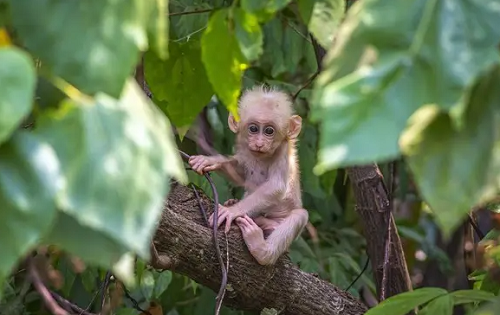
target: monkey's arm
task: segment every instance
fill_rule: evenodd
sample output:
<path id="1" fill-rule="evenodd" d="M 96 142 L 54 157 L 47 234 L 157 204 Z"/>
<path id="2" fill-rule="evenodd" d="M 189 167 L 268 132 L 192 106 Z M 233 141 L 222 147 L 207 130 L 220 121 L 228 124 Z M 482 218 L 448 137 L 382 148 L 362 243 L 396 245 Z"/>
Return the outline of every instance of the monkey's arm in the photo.
<path id="1" fill-rule="evenodd" d="M 194 155 L 189 159 L 189 163 L 193 170 L 201 175 L 205 172 L 215 171 L 219 171 L 235 184 L 240 186 L 244 185 L 244 179 L 242 175 L 238 172 L 239 166 L 237 159 L 233 156 L 228 157 L 221 155 L 208 156 L 200 155 Z"/>

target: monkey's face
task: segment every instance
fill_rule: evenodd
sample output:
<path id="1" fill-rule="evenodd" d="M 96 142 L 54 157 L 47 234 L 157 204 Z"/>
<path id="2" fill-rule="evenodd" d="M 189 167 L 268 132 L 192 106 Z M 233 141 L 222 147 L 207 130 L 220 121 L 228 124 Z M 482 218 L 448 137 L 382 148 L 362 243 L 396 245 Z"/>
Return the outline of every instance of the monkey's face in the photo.
<path id="1" fill-rule="evenodd" d="M 241 130 L 242 134 L 246 134 L 245 138 L 247 147 L 251 153 L 257 156 L 268 156 L 273 155 L 275 151 L 283 140 L 284 138 L 282 134 L 279 130 L 274 124 L 270 123 L 261 123 L 257 121 L 246 123 L 246 130 Z"/>

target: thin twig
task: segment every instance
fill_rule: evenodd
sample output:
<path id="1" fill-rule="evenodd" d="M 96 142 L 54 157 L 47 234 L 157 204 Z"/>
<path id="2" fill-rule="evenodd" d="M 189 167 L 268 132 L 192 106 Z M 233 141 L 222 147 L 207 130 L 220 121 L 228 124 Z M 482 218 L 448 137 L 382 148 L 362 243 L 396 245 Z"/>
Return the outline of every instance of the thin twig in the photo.
<path id="1" fill-rule="evenodd" d="M 321 72 L 318 70 L 293 94 L 292 99 L 295 100 L 302 91 L 303 90 L 309 86 L 319 74 Z"/>
<path id="2" fill-rule="evenodd" d="M 34 263 L 32 258 L 29 258 L 28 267 L 29 272 L 32 282 L 34 286 L 41 296 L 45 304 L 52 314 L 57 315 L 69 315 L 68 312 L 59 306 L 50 293 L 48 289 L 43 283 Z"/>
<path id="3" fill-rule="evenodd" d="M 208 219 L 205 208 L 204 207 L 201 201 L 201 199 L 198 193 L 194 184 L 191 184 L 191 186 L 197 199 L 200 210 L 201 213 L 203 217 L 205 222 L 207 225 L 208 227 Z"/>
<path id="4" fill-rule="evenodd" d="M 181 12 L 177 12 L 169 13 L 169 16 L 177 16 L 186 15 L 197 14 L 210 12 L 214 10 L 215 9 L 201 9 L 203 10 L 185 11 Z"/>
<path id="5" fill-rule="evenodd" d="M 145 310 L 141 308 L 137 300 L 136 300 L 132 297 L 127 289 L 124 285 L 122 285 L 124 292 L 125 296 L 132 302 L 133 306 L 136 310 L 148 315 L 153 315 L 147 310 Z"/>
<path id="6" fill-rule="evenodd" d="M 219 314 L 223 299 L 226 291 L 227 279 L 227 270 L 224 263 L 220 249 L 217 234 L 218 225 L 217 224 L 218 217 L 219 199 L 218 193 L 215 185 L 211 177 L 209 172 L 205 172 L 204 175 L 210 185 L 212 192 L 214 200 L 213 223 L 212 234 L 213 232 L 213 240 L 215 248 L 218 258 L 221 269 L 222 276 L 221 285 L 218 293 L 216 299 L 216 310 L 215 315 Z M 190 156 L 186 153 L 180 150 L 179 149 L 180 154 L 184 159 L 189 160 Z"/>
<path id="7" fill-rule="evenodd" d="M 50 293 L 51 295 L 59 304 L 73 313 L 80 315 L 97 315 L 97 314 L 89 312 L 81 308 L 77 305 L 64 298 L 55 292 L 51 290 Z"/>
<path id="8" fill-rule="evenodd" d="M 387 213 L 387 221 L 388 227 L 387 227 L 384 250 L 384 262 L 382 275 L 380 301 L 386 300 L 388 290 L 387 286 L 388 278 L 388 274 L 390 267 L 391 245 L 392 223 L 393 223 L 392 212 L 394 193 L 395 166 L 395 162 L 389 162 L 389 179 L 387 184 L 388 188 L 388 193 L 389 205 Z"/>
<path id="9" fill-rule="evenodd" d="M 105 277 L 103 281 L 100 289 L 101 293 L 101 303 L 100 314 L 102 314 L 104 307 L 105 303 L 106 291 L 110 281 L 111 276 L 111 272 L 108 270 L 105 275 Z"/>
<path id="10" fill-rule="evenodd" d="M 368 256 L 367 259 L 363 268 L 359 274 L 357 276 L 351 283 L 344 291 L 348 292 L 350 288 L 360 279 L 363 274 L 367 269 L 369 264 L 370 259 Z"/>

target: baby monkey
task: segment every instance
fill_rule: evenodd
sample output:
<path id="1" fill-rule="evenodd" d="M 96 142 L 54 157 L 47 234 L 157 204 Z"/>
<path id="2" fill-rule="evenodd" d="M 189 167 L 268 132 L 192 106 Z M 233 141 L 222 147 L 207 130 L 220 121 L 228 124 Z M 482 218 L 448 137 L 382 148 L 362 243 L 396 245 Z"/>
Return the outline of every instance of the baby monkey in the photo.
<path id="1" fill-rule="evenodd" d="M 228 169 L 234 169 L 244 180 L 245 193 L 240 201 L 232 199 L 219 206 L 217 227 L 225 221 L 225 230 L 228 231 L 234 220 L 241 230 L 245 242 L 250 252 L 262 266 L 273 264 L 286 251 L 308 222 L 308 212 L 302 207 L 300 180 L 295 143 L 302 127 L 302 117 L 293 114 L 292 102 L 286 93 L 272 89 L 258 86 L 244 92 L 239 101 L 238 112 L 241 119 L 238 123 L 232 114 L 229 114 L 228 123 L 230 130 L 236 133 L 236 152 L 234 156 L 191 156 L 189 163 L 193 170 L 200 174 L 210 171 L 220 171 L 234 181 Z M 211 227 L 213 224 L 213 213 L 209 220 Z"/>

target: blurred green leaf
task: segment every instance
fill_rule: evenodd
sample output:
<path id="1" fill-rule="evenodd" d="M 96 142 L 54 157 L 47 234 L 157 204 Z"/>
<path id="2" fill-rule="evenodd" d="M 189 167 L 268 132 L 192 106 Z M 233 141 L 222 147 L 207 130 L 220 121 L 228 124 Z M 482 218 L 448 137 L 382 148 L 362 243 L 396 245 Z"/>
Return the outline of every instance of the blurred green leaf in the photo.
<path id="1" fill-rule="evenodd" d="M 435 314 L 444 315 L 453 315 L 453 299 L 451 295 L 447 294 L 448 295 L 443 295 L 436 298 L 429 302 L 419 313 L 419 315 L 437 315 Z"/>
<path id="2" fill-rule="evenodd" d="M 155 0 L 151 3 L 156 3 L 153 7 L 153 13 L 151 18 L 149 19 L 148 34 L 150 38 L 150 51 L 152 50 L 163 60 L 169 57 L 168 51 L 169 39 L 169 9 L 168 0 Z"/>
<path id="3" fill-rule="evenodd" d="M 57 153 L 65 178 L 65 186 L 59 191 L 57 201 L 58 207 L 86 228 L 93 229 L 102 233 L 124 248 L 134 251 L 144 258 L 149 257 L 149 244 L 163 207 L 163 201 L 168 189 L 168 177 L 173 176 L 185 183 L 186 177 L 179 155 L 176 150 L 168 120 L 149 102 L 134 81 L 130 80 L 127 84 L 121 99 L 116 100 L 100 93 L 95 99 L 83 99 L 79 101 L 65 101 L 60 108 L 45 115 L 37 122 L 36 134 L 51 144 Z M 60 242 L 73 242 L 75 250 L 89 240 L 75 241 L 83 235 L 70 232 L 65 237 L 72 240 L 59 239 Z M 118 258 L 111 253 L 99 258 L 100 262 Z M 114 253 L 123 253 L 118 248 Z M 76 254 L 84 259 L 88 256 Z"/>
<path id="4" fill-rule="evenodd" d="M 316 39 L 323 47 L 328 48 L 330 47 L 336 34 L 337 30 L 345 12 L 345 0 L 299 0 L 298 5 L 300 14 L 305 24 L 307 24 L 310 31 Z"/>
<path id="5" fill-rule="evenodd" d="M 488 75 L 484 77 L 472 90 L 469 103 L 464 114 L 464 126 L 459 130 L 454 127 L 451 116 L 441 112 L 436 106 L 425 106 L 411 117 L 408 129 L 402 137 L 400 143 L 407 157 L 407 161 L 415 178 L 420 192 L 435 214 L 438 222 L 445 235 L 449 235 L 468 213 L 472 207 L 482 199 L 494 196 L 495 192 L 492 188 L 498 188 L 498 173 L 500 169 L 500 133 L 496 130 L 500 121 L 500 117 L 497 113 L 500 99 L 500 92 L 497 86 L 500 81 L 500 71 L 496 69 Z"/>
<path id="6" fill-rule="evenodd" d="M 292 0 L 241 0 L 241 7 L 247 12 L 255 14 L 259 16 L 260 20 L 265 20 L 269 19 L 278 11 L 282 9 L 288 5 Z"/>
<path id="7" fill-rule="evenodd" d="M 207 77 L 204 66 L 201 60 L 201 50 L 198 41 L 189 41 L 188 43 L 182 44 L 175 42 L 170 43 L 170 58 L 165 61 L 161 61 L 154 53 L 150 51 L 145 54 L 144 61 L 144 67 L 146 80 L 151 91 L 156 99 L 167 102 L 166 111 L 173 124 L 177 127 L 181 127 L 190 126 L 194 121 L 202 109 L 207 104 L 214 93 Z"/>
<path id="8" fill-rule="evenodd" d="M 317 79 L 312 102 L 312 119 L 321 123 L 319 162 L 315 170 L 320 173 L 333 168 L 394 158 L 399 154 L 398 139 L 412 113 L 424 104 L 436 104 L 442 109 L 458 112 L 466 99 L 464 92 L 470 88 L 481 73 L 499 61 L 497 48 L 500 29 L 496 24 L 500 17 L 500 8 L 495 0 L 469 0 L 450 5 L 444 1 L 413 0 L 393 2 L 378 0 L 361 1 L 350 9 L 346 21 L 340 26 L 343 30 L 325 60 L 325 69 Z"/>
<path id="9" fill-rule="evenodd" d="M 369 309 L 364 315 L 385 315 L 389 314 L 394 315 L 404 315 L 418 306 L 444 295 L 448 295 L 447 291 L 441 288 L 436 288 L 429 287 L 425 288 L 422 288 L 412 291 L 399 294 L 388 298 L 373 308 Z"/>
<path id="10" fill-rule="evenodd" d="M 13 23 L 24 45 L 40 59 L 44 65 L 51 69 L 55 75 L 60 76 L 70 83 L 86 93 L 93 94 L 99 92 L 103 92 L 115 97 L 119 96 L 127 78 L 139 60 L 139 50 L 145 50 L 148 44 L 146 31 L 149 22 L 153 21 L 152 16 L 153 10 L 157 0 L 113 0 L 87 1 L 43 0 L 36 1 L 26 0 L 10 0 Z"/>
<path id="11" fill-rule="evenodd" d="M 2 209 L 0 213 L 0 242 L 2 250 L 0 257 L 0 284 L 4 281 L 18 260 L 36 245 L 41 237 L 51 226 L 54 220 L 56 212 L 54 201 L 57 190 L 62 183 L 59 163 L 56 155 L 47 142 L 30 133 L 17 131 L 11 139 L 0 146 L 0 202 Z"/>
<path id="12" fill-rule="evenodd" d="M 29 55 L 18 48 L 8 47 L 0 47 L 0 144 L 8 139 L 14 130 L 16 130 L 24 118 L 28 115 L 31 110 L 35 89 L 36 80 L 34 64 Z"/>
<path id="13" fill-rule="evenodd" d="M 227 21 L 228 9 L 222 9 L 217 11 L 211 16 L 206 30 L 202 37 L 201 43 L 202 45 L 202 59 L 210 81 L 214 89 L 218 96 L 227 108 L 237 117 L 237 103 L 240 92 L 243 71 L 247 66 L 238 44 L 236 37 L 232 30 L 230 29 Z"/>
<path id="14" fill-rule="evenodd" d="M 152 272 L 148 270 L 144 270 L 140 282 L 141 291 L 143 295 L 147 300 L 151 300 L 153 296 L 153 294 L 155 287 L 155 279 Z"/>
<path id="15" fill-rule="evenodd" d="M 262 31 L 257 18 L 253 15 L 245 12 L 237 7 L 234 12 L 234 17 L 236 37 L 238 41 L 239 46 L 242 53 L 248 61 L 254 61 L 262 54 L 263 50 L 263 36 Z"/>
<path id="16" fill-rule="evenodd" d="M 493 293 L 480 290 L 457 290 L 459 291 L 455 291 L 450 294 L 453 299 L 454 299 L 454 305 L 463 304 L 477 302 L 487 301 L 491 301 L 496 297 Z"/>

